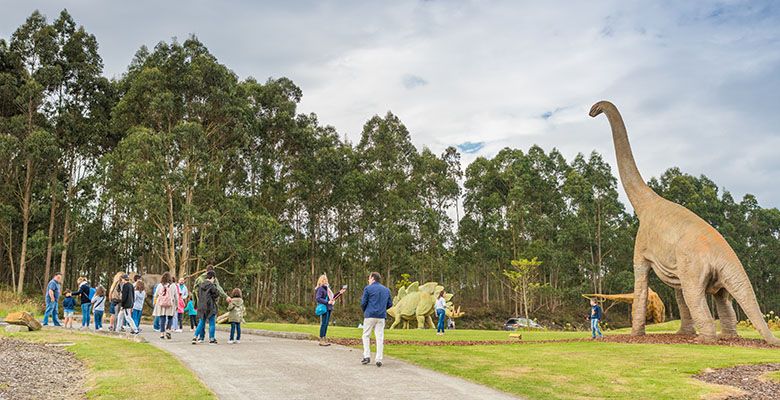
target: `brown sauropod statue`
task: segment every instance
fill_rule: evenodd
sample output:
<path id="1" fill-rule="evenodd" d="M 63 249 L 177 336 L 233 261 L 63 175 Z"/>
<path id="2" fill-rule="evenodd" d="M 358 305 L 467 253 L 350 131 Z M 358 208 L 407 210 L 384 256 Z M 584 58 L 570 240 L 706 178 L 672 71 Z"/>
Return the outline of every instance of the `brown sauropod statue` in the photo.
<path id="1" fill-rule="evenodd" d="M 770 345 L 780 345 L 780 340 L 773 335 L 764 319 L 748 276 L 734 251 L 718 231 L 694 213 L 680 205 L 664 199 L 647 186 L 636 166 L 622 117 L 616 107 L 608 101 L 601 101 L 593 105 L 589 113 L 592 118 L 605 113 L 611 127 L 621 183 L 641 223 L 635 241 L 633 261 L 635 278 L 632 326 L 632 335 L 645 335 L 646 308 L 648 292 L 648 275 L 651 268 L 664 283 L 675 289 L 681 316 L 681 333 L 694 333 L 692 320 L 699 334 L 698 341 L 709 342 L 717 340 L 715 322 L 707 304 L 706 295 L 713 294 L 721 324 L 721 334 L 725 337 L 737 336 L 736 317 L 731 300 L 732 296 L 745 312 L 753 325 Z"/>

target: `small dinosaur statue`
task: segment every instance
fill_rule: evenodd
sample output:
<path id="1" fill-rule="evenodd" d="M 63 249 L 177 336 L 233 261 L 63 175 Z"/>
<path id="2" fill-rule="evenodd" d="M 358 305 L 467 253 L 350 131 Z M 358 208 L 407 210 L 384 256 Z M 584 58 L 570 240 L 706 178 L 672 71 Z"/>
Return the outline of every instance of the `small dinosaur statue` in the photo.
<path id="1" fill-rule="evenodd" d="M 643 180 L 636 166 L 623 120 L 617 108 L 609 101 L 600 101 L 591 108 L 589 115 L 595 117 L 603 113 L 610 123 L 621 182 L 640 222 L 639 229 L 636 236 L 633 260 L 635 280 L 634 289 L 634 311 L 632 319 L 632 335 L 645 335 L 648 288 L 648 275 L 651 268 L 662 282 L 674 288 L 681 316 L 680 334 L 695 334 L 694 323 L 699 335 L 696 339 L 703 342 L 717 341 L 716 325 L 707 303 L 706 294 L 713 294 L 721 326 L 721 337 L 737 337 L 736 318 L 731 299 L 735 299 L 767 343 L 780 346 L 780 340 L 773 335 L 764 319 L 748 276 L 736 254 L 719 232 L 693 212 L 656 194 Z"/>
<path id="2" fill-rule="evenodd" d="M 648 287 L 647 316 L 646 320 L 656 323 L 661 323 L 665 321 L 665 306 L 663 302 L 656 292 L 649 288 Z M 583 294 L 582 296 L 589 299 L 595 298 L 602 300 L 608 300 L 621 303 L 632 304 L 632 315 L 634 311 L 633 303 L 634 299 L 634 293 L 627 293 L 625 294 Z"/>
<path id="3" fill-rule="evenodd" d="M 393 317 L 394 321 L 390 328 L 393 329 L 403 321 L 404 327 L 408 329 L 410 320 L 417 320 L 417 329 L 425 329 L 426 323 L 431 328 L 435 327 L 432 317 L 437 294 L 443 290 L 443 286 L 438 285 L 436 282 L 430 282 L 420 285 L 419 282 L 414 282 L 407 287 L 400 288 L 393 301 L 393 307 L 387 310 L 388 315 Z M 456 310 L 450 301 L 453 296 L 451 293 L 446 293 L 444 297 L 447 301 L 446 315 L 451 318 L 458 318 L 466 314 L 460 311 L 460 307 Z"/>

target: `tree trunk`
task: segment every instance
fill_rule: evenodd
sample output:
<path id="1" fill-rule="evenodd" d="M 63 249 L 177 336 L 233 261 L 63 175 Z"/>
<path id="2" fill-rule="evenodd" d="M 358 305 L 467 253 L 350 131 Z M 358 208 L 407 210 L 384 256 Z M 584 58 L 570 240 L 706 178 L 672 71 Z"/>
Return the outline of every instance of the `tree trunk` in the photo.
<path id="1" fill-rule="evenodd" d="M 193 200 L 193 187 L 188 187 L 185 198 L 185 220 L 182 234 L 181 251 L 179 271 L 183 276 L 188 273 L 188 266 L 190 255 L 190 240 L 192 229 L 189 210 Z"/>
<path id="2" fill-rule="evenodd" d="M 48 232 L 46 257 L 45 262 L 45 270 L 43 278 L 44 284 L 43 290 L 44 289 L 51 272 L 51 264 L 53 249 L 56 209 L 56 205 L 55 178 L 53 177 L 52 179 L 50 215 Z"/>
<path id="3" fill-rule="evenodd" d="M 26 268 L 27 244 L 27 238 L 29 226 L 32 178 L 32 172 L 33 164 L 31 159 L 28 159 L 23 198 L 22 209 L 22 214 L 23 226 L 21 247 L 20 254 L 19 280 L 16 289 L 16 293 L 22 293 L 24 283 Z"/>
<path id="4" fill-rule="evenodd" d="M 167 250 L 167 263 L 169 267 L 169 271 L 172 275 L 176 275 L 175 246 L 174 214 L 173 205 L 173 196 L 172 189 L 169 185 L 167 189 L 168 203 L 168 244 L 169 248 Z"/>
<path id="5" fill-rule="evenodd" d="M 68 248 L 70 237 L 70 212 L 67 206 L 64 211 L 65 215 L 63 231 L 63 248 L 61 253 L 60 266 L 60 272 L 63 277 L 64 282 L 66 269 L 68 252 Z"/>
<path id="6" fill-rule="evenodd" d="M 11 271 L 11 277 L 12 289 L 15 293 L 16 289 L 16 278 L 14 262 L 13 253 L 12 226 L 9 222 L 8 247 L 8 253 L 9 263 Z"/>

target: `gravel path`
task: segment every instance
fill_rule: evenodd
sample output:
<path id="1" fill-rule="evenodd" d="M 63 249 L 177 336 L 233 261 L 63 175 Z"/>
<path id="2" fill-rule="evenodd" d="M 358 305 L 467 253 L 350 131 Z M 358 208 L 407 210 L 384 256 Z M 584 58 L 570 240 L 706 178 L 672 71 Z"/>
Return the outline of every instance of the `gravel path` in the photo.
<path id="1" fill-rule="evenodd" d="M 427 398 L 462 399 L 517 399 L 509 395 L 483 386 L 412 365 L 390 358 L 385 358 L 383 367 L 377 368 L 373 363 L 367 366 L 361 365 L 362 350 L 336 345 L 321 348 L 314 341 L 284 339 L 244 334 L 240 344 L 226 344 L 226 332 L 217 332 L 218 345 L 199 344 L 191 345 L 191 332 L 175 333 L 172 340 L 164 341 L 149 327 L 145 327 L 143 335 L 150 343 L 175 355 L 190 368 L 222 399 L 310 399 L 318 397 L 332 397 L 348 399 L 422 399 Z"/>
<path id="2" fill-rule="evenodd" d="M 83 389 L 86 376 L 83 372 L 83 364 L 71 353 L 60 347 L 29 342 L 0 337 L 0 399 L 36 400 L 41 399 L 78 399 L 86 397 Z"/>
<path id="3" fill-rule="evenodd" d="M 775 400 L 780 398 L 780 383 L 768 381 L 761 377 L 767 373 L 780 370 L 780 363 L 774 364 L 748 365 L 712 370 L 708 370 L 694 377 L 698 379 L 710 383 L 733 386 L 743 390 L 747 394 L 726 397 L 726 399 L 743 400 Z"/>

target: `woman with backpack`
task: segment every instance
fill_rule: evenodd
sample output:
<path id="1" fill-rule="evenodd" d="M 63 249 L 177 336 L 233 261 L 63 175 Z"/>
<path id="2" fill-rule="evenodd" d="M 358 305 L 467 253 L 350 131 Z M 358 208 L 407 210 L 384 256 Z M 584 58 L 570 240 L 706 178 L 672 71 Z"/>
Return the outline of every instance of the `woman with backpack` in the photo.
<path id="1" fill-rule="evenodd" d="M 178 290 L 177 286 L 173 281 L 169 272 L 166 272 L 162 275 L 161 280 L 156 289 L 156 298 L 153 315 L 160 317 L 160 339 L 171 339 L 171 335 L 170 330 L 166 332 L 166 328 L 170 329 L 170 325 L 177 311 L 178 303 Z"/>

